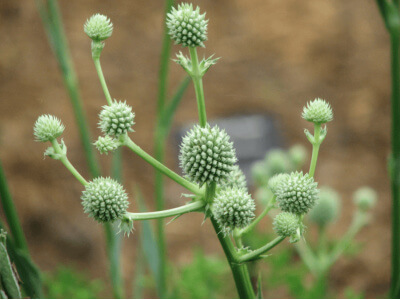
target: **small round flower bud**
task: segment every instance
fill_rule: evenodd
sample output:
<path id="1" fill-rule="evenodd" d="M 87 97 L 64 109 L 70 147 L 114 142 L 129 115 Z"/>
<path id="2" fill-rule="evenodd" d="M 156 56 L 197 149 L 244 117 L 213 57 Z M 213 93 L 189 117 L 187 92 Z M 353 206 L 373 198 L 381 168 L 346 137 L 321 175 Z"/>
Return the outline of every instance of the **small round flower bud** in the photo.
<path id="1" fill-rule="evenodd" d="M 179 5 L 177 9 L 173 7 L 170 13 L 167 14 L 167 21 L 166 23 L 169 30 L 169 34 L 176 44 L 180 44 L 184 47 L 195 47 L 199 46 L 204 47 L 204 43 L 203 42 L 207 40 L 207 26 L 208 20 L 205 20 L 205 13 L 200 15 L 200 10 L 198 6 L 194 11 L 192 4 L 183 3 Z"/>
<path id="2" fill-rule="evenodd" d="M 65 128 L 64 126 L 58 118 L 54 116 L 50 115 L 43 115 L 39 117 L 35 123 L 34 128 L 34 134 L 36 138 L 37 141 L 44 142 L 51 141 L 59 137 L 63 132 Z"/>
<path id="3" fill-rule="evenodd" d="M 273 223 L 273 227 L 275 231 L 279 236 L 284 237 L 288 237 L 296 234 L 297 230 L 299 226 L 299 222 L 298 217 L 294 214 L 287 212 L 282 212 L 277 215 L 274 219 Z"/>
<path id="4" fill-rule="evenodd" d="M 333 114 L 332 109 L 329 103 L 328 104 L 325 100 L 318 98 L 315 99 L 315 100 L 308 102 L 306 106 L 303 109 L 302 117 L 306 120 L 313 123 L 318 124 L 323 124 L 329 122 L 333 120 Z"/>
<path id="5" fill-rule="evenodd" d="M 81 199 L 85 214 L 86 212 L 97 221 L 100 222 L 111 222 L 121 218 L 125 214 L 129 204 L 127 195 L 121 184 L 110 178 L 99 177 L 88 183 L 82 193 Z"/>
<path id="6" fill-rule="evenodd" d="M 247 185 L 246 178 L 244 174 L 238 165 L 234 165 L 232 170 L 229 175 L 228 178 L 221 183 L 222 188 L 235 188 L 233 187 L 247 189 Z"/>
<path id="7" fill-rule="evenodd" d="M 265 163 L 270 172 L 270 174 L 274 174 L 287 172 L 291 171 L 290 163 L 289 160 L 288 156 L 286 152 L 280 149 L 275 149 L 270 151 L 266 154 Z"/>
<path id="8" fill-rule="evenodd" d="M 307 213 L 315 204 L 318 198 L 318 193 L 317 184 L 312 177 L 307 174 L 303 174 L 302 172 L 293 172 L 287 177 L 283 178 L 276 191 L 276 200 L 278 204 L 282 211 L 289 212 L 299 215 Z"/>
<path id="9" fill-rule="evenodd" d="M 375 204 L 377 200 L 377 195 L 375 191 L 371 188 L 366 186 L 360 188 L 355 192 L 353 196 L 353 200 L 355 203 L 361 210 L 366 211 L 372 208 Z"/>
<path id="10" fill-rule="evenodd" d="M 216 196 L 213 203 L 212 208 L 212 212 L 214 216 L 221 228 L 224 234 L 228 234 L 232 232 L 235 228 L 243 228 L 248 225 L 255 216 L 254 212 L 255 210 L 255 205 L 254 201 L 245 189 L 232 188 L 234 189 L 229 189 L 221 190 Z"/>
<path id="11" fill-rule="evenodd" d="M 117 137 L 128 132 L 133 132 L 132 126 L 134 125 L 134 118 L 135 114 L 132 112 L 132 108 L 124 102 L 119 101 L 115 101 L 110 105 L 103 106 L 103 110 L 101 111 L 99 116 L 100 118 L 99 127 L 105 135 L 113 136 Z"/>
<path id="12" fill-rule="evenodd" d="M 320 226 L 324 226 L 336 220 L 339 214 L 340 208 L 340 197 L 336 191 L 328 187 L 323 187 L 320 189 L 319 198 L 316 204 L 310 211 L 308 215 L 309 220 L 314 223 Z"/>
<path id="13" fill-rule="evenodd" d="M 296 169 L 302 166 L 303 166 L 304 163 L 307 157 L 307 152 L 304 146 L 303 146 L 299 144 L 297 145 L 295 145 L 289 149 L 288 154 L 293 164 Z"/>
<path id="14" fill-rule="evenodd" d="M 237 160 L 233 144 L 224 130 L 221 130 L 216 126 L 212 128 L 208 125 L 203 128 L 197 125 L 183 138 L 181 146 L 179 160 L 180 158 L 180 164 L 186 176 L 192 181 L 197 183 L 201 186 L 205 183 L 209 184 L 213 182 L 220 184 L 227 179 L 232 171 Z"/>
<path id="15" fill-rule="evenodd" d="M 84 31 L 93 41 L 98 42 L 102 41 L 108 38 L 112 35 L 113 29 L 113 25 L 110 20 L 105 15 L 99 14 L 95 14 L 89 19 L 88 19 L 84 25 Z"/>
<path id="16" fill-rule="evenodd" d="M 283 173 L 279 173 L 281 174 L 277 174 L 270 178 L 268 182 L 268 187 L 275 196 L 277 189 L 279 185 L 282 181 L 287 179 L 289 176 L 290 175 Z"/>
<path id="17" fill-rule="evenodd" d="M 105 135 L 107 136 L 103 137 L 100 136 L 96 142 L 94 144 L 101 154 L 108 154 L 108 152 L 111 152 L 115 150 L 119 147 L 119 143 L 116 139 L 109 137 L 111 136 Z"/>

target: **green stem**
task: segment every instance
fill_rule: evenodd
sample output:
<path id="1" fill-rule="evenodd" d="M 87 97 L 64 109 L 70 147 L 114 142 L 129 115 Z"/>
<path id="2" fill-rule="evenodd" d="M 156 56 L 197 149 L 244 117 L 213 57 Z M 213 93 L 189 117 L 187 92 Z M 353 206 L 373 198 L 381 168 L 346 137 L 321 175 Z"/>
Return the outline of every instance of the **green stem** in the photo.
<path id="1" fill-rule="evenodd" d="M 274 206 L 274 205 L 276 197 L 275 194 L 272 199 L 270 201 L 266 206 L 262 213 L 251 223 L 246 227 L 240 230 L 238 233 L 239 236 L 242 236 L 252 231 L 256 226 L 268 213 Z"/>
<path id="2" fill-rule="evenodd" d="M 320 255 L 321 256 L 319 257 L 324 256 L 327 254 L 327 241 L 326 230 L 326 226 L 319 226 L 318 229 L 318 243 L 319 241 L 318 248 L 319 246 L 318 251 Z"/>
<path id="3" fill-rule="evenodd" d="M 75 168 L 70 162 L 67 157 L 63 152 L 59 144 L 56 139 L 53 139 L 51 142 L 53 146 L 55 153 L 61 155 L 60 159 L 59 159 L 70 172 L 83 186 L 85 186 L 89 183 L 83 177 Z"/>
<path id="4" fill-rule="evenodd" d="M 391 103 L 392 107 L 392 127 L 391 131 L 392 149 L 392 162 L 391 179 L 392 201 L 392 280 L 392 297 L 396 298 L 400 296 L 400 290 L 396 290 L 396 286 L 400 286 L 400 139 L 399 135 L 400 129 L 400 83 L 399 40 L 399 35 L 398 31 L 394 31 L 391 35 L 391 47 L 392 93 L 392 99 Z"/>
<path id="5" fill-rule="evenodd" d="M 206 112 L 204 95 L 202 79 L 202 74 L 201 76 L 199 65 L 197 53 L 197 49 L 194 47 L 189 47 L 189 49 L 192 65 L 192 73 L 190 74 L 192 78 L 194 86 L 197 102 L 199 118 L 199 123 L 201 127 L 205 127 L 207 123 L 207 119 Z"/>
<path id="6" fill-rule="evenodd" d="M 213 216 L 210 219 L 227 259 L 233 275 L 238 294 L 241 299 L 252 299 L 256 298 L 252 285 L 249 273 L 246 264 L 237 263 L 238 257 L 237 253 L 230 238 L 222 233 L 220 228 Z"/>
<path id="7" fill-rule="evenodd" d="M 316 167 L 318 155 L 321 142 L 320 141 L 320 137 L 321 125 L 319 124 L 314 124 L 314 141 L 313 145 L 312 156 L 310 165 L 309 174 L 312 177 L 314 177 L 314 175 Z"/>
<path id="8" fill-rule="evenodd" d="M 102 87 L 105 97 L 109 106 L 110 105 L 112 104 L 112 99 L 103 74 L 102 68 L 100 62 L 100 58 L 98 57 L 94 58 L 93 57 L 93 61 Z"/>
<path id="9" fill-rule="evenodd" d="M 237 262 L 241 263 L 250 261 L 258 259 L 263 254 L 266 252 L 267 252 L 276 246 L 280 243 L 286 238 L 284 237 L 277 237 L 272 241 L 256 250 L 255 250 L 250 253 L 243 255 L 242 255 L 239 257 Z"/>
<path id="10" fill-rule="evenodd" d="M 201 201 L 197 201 L 175 208 L 166 210 L 151 212 L 136 213 L 132 213 L 128 212 L 123 216 L 132 220 L 141 220 L 160 219 L 183 214 L 195 211 L 197 211 L 205 207 L 205 203 Z"/>
<path id="11" fill-rule="evenodd" d="M 128 136 L 123 136 L 121 143 L 126 146 L 143 159 L 151 165 L 156 169 L 190 191 L 196 195 L 203 196 L 203 191 L 196 185 L 190 182 L 171 170 L 155 159 L 148 154 L 132 141 Z"/>
<path id="12" fill-rule="evenodd" d="M 317 277 L 319 273 L 318 261 L 317 261 L 316 257 L 313 252 L 308 245 L 302 238 L 295 246 L 302 260 L 314 276 Z"/>
<path id="13" fill-rule="evenodd" d="M 2 205 L 12 237 L 18 250 L 24 251 L 29 258 L 29 253 L 27 244 L 19 219 L 11 194 L 8 187 L 7 180 L 0 160 L 0 196 Z"/>

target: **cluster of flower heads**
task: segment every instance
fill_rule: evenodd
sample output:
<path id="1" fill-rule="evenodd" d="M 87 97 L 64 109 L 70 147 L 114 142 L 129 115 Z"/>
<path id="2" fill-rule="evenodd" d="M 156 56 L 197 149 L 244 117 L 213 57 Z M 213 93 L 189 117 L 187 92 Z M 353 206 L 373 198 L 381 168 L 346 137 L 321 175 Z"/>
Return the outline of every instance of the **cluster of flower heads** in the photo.
<path id="1" fill-rule="evenodd" d="M 200 15 L 200 10 L 198 6 L 195 10 L 192 4 L 182 3 L 176 8 L 173 7 L 170 13 L 167 14 L 167 26 L 169 30 L 169 34 L 176 44 L 180 44 L 184 47 L 195 47 L 199 46 L 204 47 L 204 43 L 203 42 L 207 40 L 207 26 L 208 20 L 205 20 L 205 13 Z"/>
<path id="2" fill-rule="evenodd" d="M 183 139 L 181 146 L 179 160 L 180 158 L 180 164 L 185 174 L 191 182 L 195 182 L 202 186 L 203 184 L 220 183 L 227 180 L 229 175 L 233 170 L 237 159 L 233 145 L 225 131 L 220 129 L 216 126 L 211 128 L 208 124 L 205 128 L 196 125 Z"/>

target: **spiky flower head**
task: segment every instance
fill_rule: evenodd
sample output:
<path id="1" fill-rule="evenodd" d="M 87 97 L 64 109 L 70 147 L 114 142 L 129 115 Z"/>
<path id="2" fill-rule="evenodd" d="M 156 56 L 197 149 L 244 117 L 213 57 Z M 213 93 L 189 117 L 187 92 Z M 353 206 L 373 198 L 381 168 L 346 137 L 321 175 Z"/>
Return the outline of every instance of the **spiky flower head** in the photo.
<path id="1" fill-rule="evenodd" d="M 127 194 L 124 189 L 123 186 L 113 179 L 109 178 L 98 177 L 86 185 L 81 197 L 83 208 L 84 206 L 84 212 L 87 213 L 98 222 L 111 222 L 120 218 L 125 214 L 129 204 Z"/>
<path id="2" fill-rule="evenodd" d="M 324 226 L 336 220 L 339 214 L 340 210 L 340 197 L 336 191 L 328 187 L 322 187 L 319 194 L 319 198 L 316 204 L 310 211 L 308 215 L 309 219 L 314 223 L 320 226 Z"/>
<path id="3" fill-rule="evenodd" d="M 246 189 L 240 188 L 234 188 L 230 189 L 225 189 L 218 192 L 214 200 L 212 207 L 212 212 L 214 216 L 221 228 L 224 234 L 228 234 L 232 232 L 235 228 L 243 228 L 249 224 L 254 217 L 255 205 L 254 201 L 248 193 Z"/>
<path id="4" fill-rule="evenodd" d="M 84 25 L 84 31 L 93 41 L 98 42 L 102 41 L 108 38 L 112 35 L 113 29 L 113 25 L 108 17 L 106 16 L 98 13 L 93 15 L 88 19 Z"/>
<path id="5" fill-rule="evenodd" d="M 297 230 L 299 226 L 299 221 L 298 216 L 294 214 L 289 212 L 280 212 L 274 219 L 273 223 L 273 227 L 275 231 L 279 236 L 284 237 L 288 237 L 296 234 Z"/>
<path id="6" fill-rule="evenodd" d="M 265 162 L 266 166 L 269 170 L 270 174 L 274 174 L 287 172 L 291 171 L 290 161 L 289 160 L 287 153 L 281 149 L 274 149 L 266 153 Z"/>
<path id="7" fill-rule="evenodd" d="M 103 137 L 100 136 L 96 142 L 94 144 L 101 154 L 108 154 L 108 152 L 110 152 L 115 151 L 119 146 L 119 141 L 107 135 Z"/>
<path id="8" fill-rule="evenodd" d="M 201 186 L 205 183 L 209 184 L 213 182 L 220 184 L 227 179 L 232 171 L 237 160 L 233 144 L 224 130 L 220 130 L 217 125 L 211 128 L 208 124 L 204 128 L 197 125 L 184 137 L 181 146 L 179 160 L 180 158 L 180 164 L 186 176 L 192 181 L 197 183 Z"/>
<path id="9" fill-rule="evenodd" d="M 315 204 L 318 198 L 319 191 L 317 188 L 317 184 L 312 177 L 307 174 L 303 174 L 302 172 L 292 172 L 288 177 L 284 178 L 278 186 L 276 193 L 276 200 L 278 204 L 282 211 L 289 212 L 299 215 L 307 213 Z"/>
<path id="10" fill-rule="evenodd" d="M 221 183 L 222 188 L 234 188 L 234 187 L 247 189 L 247 185 L 246 178 L 243 172 L 238 165 L 234 165 L 232 170 L 229 175 L 228 178 Z"/>
<path id="11" fill-rule="evenodd" d="M 199 6 L 194 9 L 192 4 L 182 3 L 176 8 L 173 7 L 170 13 L 167 14 L 167 19 L 166 24 L 169 30 L 169 34 L 176 44 L 180 44 L 184 47 L 195 47 L 199 46 L 204 47 L 204 43 L 203 42 L 207 40 L 207 26 L 208 20 L 205 20 L 205 13 L 201 15 Z"/>
<path id="12" fill-rule="evenodd" d="M 303 165 L 307 157 L 307 151 L 303 145 L 298 144 L 291 147 L 288 152 L 290 159 L 294 165 L 295 170 Z"/>
<path id="13" fill-rule="evenodd" d="M 332 109 L 329 103 L 328 104 L 325 100 L 318 98 L 315 99 L 315 100 L 308 102 L 306 106 L 304 106 L 302 116 L 304 119 L 310 122 L 317 124 L 323 124 L 329 122 L 333 120 L 333 114 Z"/>
<path id="14" fill-rule="evenodd" d="M 279 173 L 281 174 L 277 174 L 270 178 L 268 182 L 268 187 L 274 195 L 276 194 L 278 187 L 281 182 L 289 177 L 289 175 L 285 173 Z"/>
<path id="15" fill-rule="evenodd" d="M 103 133 L 107 135 L 117 137 L 128 132 L 133 132 L 132 126 L 135 124 L 134 121 L 135 114 L 132 111 L 132 107 L 126 104 L 126 102 L 116 101 L 112 101 L 114 102 L 110 105 L 103 106 L 103 110 L 101 111 L 99 116 L 100 118 L 99 126 Z"/>
<path id="16" fill-rule="evenodd" d="M 44 142 L 51 141 L 59 137 L 63 132 L 65 128 L 64 126 L 58 118 L 54 116 L 50 115 L 41 115 L 37 120 L 34 125 L 34 134 L 36 138 L 36 141 Z"/>
<path id="17" fill-rule="evenodd" d="M 372 208 L 375 204 L 377 200 L 377 196 L 376 191 L 369 187 L 365 186 L 360 188 L 354 193 L 353 198 L 355 203 L 361 210 L 366 211 Z"/>

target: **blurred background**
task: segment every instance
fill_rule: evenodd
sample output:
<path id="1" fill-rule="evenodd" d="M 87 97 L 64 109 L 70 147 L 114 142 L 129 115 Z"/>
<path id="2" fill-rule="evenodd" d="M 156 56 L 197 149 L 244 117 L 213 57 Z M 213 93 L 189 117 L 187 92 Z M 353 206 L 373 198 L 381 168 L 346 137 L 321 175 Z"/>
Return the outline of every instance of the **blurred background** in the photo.
<path id="1" fill-rule="evenodd" d="M 343 197 L 341 218 L 332 229 L 332 236 L 341 236 L 350 223 L 353 210 L 351 195 L 360 186 L 369 185 L 378 191 L 379 201 L 373 212 L 373 221 L 356 238 L 364 247 L 355 257 L 341 259 L 334 265 L 329 284 L 342 297 L 348 285 L 368 297 L 383 297 L 389 286 L 390 262 L 390 192 L 386 167 L 390 138 L 390 104 L 389 41 L 374 0 L 360 0 L 280 1 L 198 0 L 192 2 L 206 12 L 209 20 L 209 38 L 204 49 L 199 50 L 199 57 L 215 54 L 222 59 L 205 75 L 204 82 L 208 118 L 212 120 L 256 114 L 268 116 L 274 120 L 275 132 L 281 146 L 286 147 L 300 143 L 311 153 L 311 148 L 302 131 L 311 126 L 301 118 L 302 107 L 309 100 L 320 97 L 332 103 L 335 119 L 329 125 L 328 135 L 321 148 L 315 179 L 321 184 L 333 186 Z M 46 145 L 34 142 L 32 127 L 39 114 L 53 114 L 61 118 L 66 127 L 63 137 L 68 147 L 68 157 L 85 177 L 89 177 L 73 113 L 57 63 L 51 50 L 34 1 L 0 1 L 0 155 L 34 260 L 43 270 L 52 271 L 61 265 L 71 266 L 93 278 L 108 281 L 107 266 L 102 227 L 84 215 L 80 202 L 81 186 L 59 162 L 42 158 Z M 145 150 L 152 153 L 157 93 L 158 72 L 162 38 L 164 1 L 94 1 L 59 1 L 71 53 L 79 80 L 84 105 L 94 137 L 98 137 L 97 116 L 105 100 L 91 58 L 90 41 L 82 30 L 87 18 L 98 12 L 109 16 L 114 24 L 114 31 L 102 54 L 102 64 L 111 94 L 116 99 L 127 100 L 136 113 L 136 124 L 132 139 Z M 193 260 L 195 248 L 200 248 L 208 255 L 223 255 L 219 243 L 209 223 L 202 224 L 202 214 L 189 214 L 166 226 L 169 258 L 174 266 L 181 266 Z M 154 173 L 152 168 L 132 153 L 124 152 L 124 185 L 131 196 L 136 185 L 142 189 L 148 208 L 154 208 Z M 191 84 L 176 115 L 167 153 L 167 165 L 180 173 L 177 160 L 179 131 L 197 120 L 197 108 Z M 138 235 L 124 239 L 123 255 L 124 277 L 129 283 L 134 274 Z M 179 195 L 183 190 L 166 178 L 166 206 L 174 208 L 186 200 Z M 171 94 L 185 75 L 182 68 L 172 62 L 170 69 L 170 90 Z M 264 292 L 264 297 L 289 297 L 286 289 L 268 290 Z M 101 156 L 103 171 L 109 174 L 110 157 Z M 135 200 L 131 197 L 131 210 L 138 209 Z M 267 217 L 263 226 L 270 228 L 270 221 Z M 174 46 L 172 53 L 182 50 Z M 106 287 L 103 295 L 110 296 Z"/>

